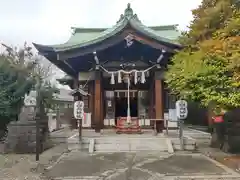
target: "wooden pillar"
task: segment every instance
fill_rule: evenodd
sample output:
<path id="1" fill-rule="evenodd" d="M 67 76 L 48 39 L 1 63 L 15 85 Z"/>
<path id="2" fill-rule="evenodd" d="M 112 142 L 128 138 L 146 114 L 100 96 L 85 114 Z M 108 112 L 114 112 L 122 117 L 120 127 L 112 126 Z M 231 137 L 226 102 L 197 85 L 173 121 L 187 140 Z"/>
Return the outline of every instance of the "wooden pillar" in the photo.
<path id="1" fill-rule="evenodd" d="M 94 81 L 90 81 L 92 82 L 89 82 L 89 113 L 91 113 L 91 127 L 93 128 L 95 126 L 94 115 Z"/>
<path id="2" fill-rule="evenodd" d="M 155 84 L 154 82 L 155 88 L 155 118 L 158 119 L 164 119 L 163 96 L 163 84 L 162 80 L 163 81 L 161 77 L 162 77 L 162 73 L 158 71 L 159 72 L 155 72 Z M 157 127 L 157 132 L 162 132 L 162 131 L 164 128 L 164 121 L 157 121 L 156 126 L 157 124 L 156 129 Z"/>
<path id="3" fill-rule="evenodd" d="M 100 108 L 101 114 L 101 120 L 100 118 L 101 122 L 100 126 L 101 124 L 101 128 L 104 128 L 104 114 L 105 116 L 104 111 L 104 104 L 105 106 L 104 101 L 104 91 L 102 85 L 101 87 L 101 106 L 100 104 L 101 110 Z M 102 81 L 101 82 L 102 84 Z"/>
<path id="4" fill-rule="evenodd" d="M 154 84 L 155 80 L 153 79 L 152 78 L 152 83 L 150 84 L 152 84 L 149 90 L 150 91 L 149 95 L 150 99 L 149 116 L 149 119 L 153 119 L 155 118 L 154 111 L 154 102 L 155 94 L 154 90 L 155 92 Z M 150 125 L 153 129 L 154 127 L 154 121 L 150 121 Z"/>
<path id="5" fill-rule="evenodd" d="M 102 124 L 101 115 L 101 103 L 102 105 L 101 100 L 102 99 L 101 96 L 102 92 L 101 91 L 101 76 L 100 72 L 96 72 L 95 80 L 94 99 L 95 99 L 94 104 L 94 114 L 95 128 L 95 132 L 100 132 Z"/>

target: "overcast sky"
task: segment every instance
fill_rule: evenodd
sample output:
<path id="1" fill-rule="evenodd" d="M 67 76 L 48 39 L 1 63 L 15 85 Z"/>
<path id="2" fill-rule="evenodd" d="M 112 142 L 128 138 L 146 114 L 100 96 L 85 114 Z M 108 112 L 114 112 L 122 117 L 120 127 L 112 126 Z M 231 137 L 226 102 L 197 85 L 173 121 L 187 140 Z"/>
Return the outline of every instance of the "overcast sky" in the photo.
<path id="1" fill-rule="evenodd" d="M 110 27 L 115 24 L 119 18 L 120 14 L 124 12 L 124 10 L 129 2 L 131 3 L 131 7 L 145 25 L 156 25 L 179 24 L 179 29 L 185 29 L 192 17 L 191 13 L 191 9 L 196 8 L 201 2 L 201 0 L 0 0 L 0 41 L 4 41 L 6 43 L 14 45 L 20 45 L 25 41 L 30 42 L 28 43 L 34 42 L 42 44 L 52 44 L 65 42 L 70 37 L 70 27 L 74 26 L 85 27 Z"/>
<path id="2" fill-rule="evenodd" d="M 127 6 L 127 3 L 130 3 L 133 10 L 144 24 L 149 26 L 179 24 L 179 29 L 183 30 L 187 27 L 192 18 L 191 10 L 197 7 L 201 2 L 201 0 L 0 0 L 0 43 L 3 42 L 7 44 L 17 46 L 22 45 L 26 40 L 29 44 L 33 42 L 41 44 L 54 44 L 63 43 L 68 40 L 71 34 L 71 26 L 84 27 L 110 27 L 115 24 Z"/>

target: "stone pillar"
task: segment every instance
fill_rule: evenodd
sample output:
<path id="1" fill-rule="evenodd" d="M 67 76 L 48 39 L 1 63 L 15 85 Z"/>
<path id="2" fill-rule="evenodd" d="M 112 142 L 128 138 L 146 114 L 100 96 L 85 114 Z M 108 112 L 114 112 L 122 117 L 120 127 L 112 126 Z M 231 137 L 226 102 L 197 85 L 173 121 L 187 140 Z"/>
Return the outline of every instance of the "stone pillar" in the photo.
<path id="1" fill-rule="evenodd" d="M 56 130 L 60 129 L 61 127 L 61 113 L 59 105 L 57 108 L 56 117 Z"/>
<path id="2" fill-rule="evenodd" d="M 162 73 L 161 71 L 157 71 L 156 73 L 155 71 L 155 84 L 154 82 L 155 88 L 155 118 L 158 119 L 163 119 L 164 117 L 163 99 L 163 86 Z M 158 134 L 160 131 L 161 133 L 164 128 L 164 121 L 157 121 L 156 126 Z"/>
<path id="3" fill-rule="evenodd" d="M 101 108 L 102 110 L 101 105 L 102 105 L 101 100 L 102 100 L 101 95 L 102 94 L 101 89 L 101 74 L 100 72 L 96 72 L 95 80 L 94 99 L 95 99 L 94 102 L 94 114 L 95 128 L 95 132 L 100 132 L 102 124 L 101 113 Z"/>

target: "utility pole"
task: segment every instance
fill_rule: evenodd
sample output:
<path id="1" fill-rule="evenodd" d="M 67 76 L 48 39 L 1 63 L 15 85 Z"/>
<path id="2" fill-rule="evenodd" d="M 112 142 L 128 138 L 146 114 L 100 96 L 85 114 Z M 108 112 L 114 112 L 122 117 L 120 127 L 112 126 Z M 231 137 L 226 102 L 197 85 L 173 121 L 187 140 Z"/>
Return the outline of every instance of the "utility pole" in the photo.
<path id="1" fill-rule="evenodd" d="M 40 94 L 40 80 L 38 76 L 37 78 L 36 93 L 36 115 L 35 119 L 36 121 L 36 161 L 39 161 L 40 151 L 40 121 L 39 123 L 40 119 L 40 103 L 41 99 Z"/>

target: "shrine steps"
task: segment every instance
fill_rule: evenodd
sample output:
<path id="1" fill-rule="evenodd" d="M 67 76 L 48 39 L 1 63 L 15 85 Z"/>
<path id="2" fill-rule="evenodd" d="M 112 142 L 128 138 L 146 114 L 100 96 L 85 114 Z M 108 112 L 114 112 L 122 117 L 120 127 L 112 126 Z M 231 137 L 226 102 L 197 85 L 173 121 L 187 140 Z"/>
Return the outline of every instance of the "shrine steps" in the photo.
<path id="1" fill-rule="evenodd" d="M 174 135 L 170 132 L 170 136 L 163 133 L 156 136 L 146 131 L 142 134 L 116 134 L 116 132 L 110 130 L 106 130 L 103 132 L 97 134 L 91 131 L 84 131 L 84 135 L 79 142 L 78 134 L 68 139 L 68 150 L 86 151 L 90 153 L 119 152 L 128 152 L 149 151 L 154 151 L 174 153 L 174 151 L 181 150 L 180 142 L 179 138 Z M 187 134 L 184 138 L 184 150 L 193 151 L 197 148 L 195 139 L 190 137 Z"/>
<path id="2" fill-rule="evenodd" d="M 157 151 L 168 152 L 168 147 L 166 142 L 166 138 L 142 138 L 120 137 L 116 137 L 114 138 L 99 138 L 95 139 L 95 142 L 94 151 L 99 152 L 128 152 L 147 151 Z"/>
<path id="3" fill-rule="evenodd" d="M 180 143 L 181 142 L 177 139 L 161 138 L 130 138 L 126 139 L 120 138 L 83 138 L 81 142 L 81 144 L 78 139 L 72 139 L 72 140 L 68 142 L 68 148 L 69 150 L 88 151 L 89 153 L 93 153 L 97 152 L 101 153 L 108 152 L 129 152 L 150 151 L 154 151 L 165 152 L 174 153 L 174 151 L 176 151 L 181 150 Z M 193 140 L 185 139 L 184 144 L 184 150 L 187 150 L 192 151 L 196 150 L 196 142 Z"/>
<path id="4" fill-rule="evenodd" d="M 78 139 L 78 138 L 68 140 L 68 146 L 69 150 L 76 150 L 76 149 L 85 151 L 89 151 L 90 153 L 97 152 L 127 152 L 148 151 L 156 151 L 169 152 L 166 138 L 140 138 L 108 137 L 109 138 L 104 137 L 102 138 L 82 138 L 81 144 Z"/>

